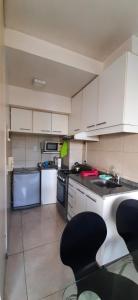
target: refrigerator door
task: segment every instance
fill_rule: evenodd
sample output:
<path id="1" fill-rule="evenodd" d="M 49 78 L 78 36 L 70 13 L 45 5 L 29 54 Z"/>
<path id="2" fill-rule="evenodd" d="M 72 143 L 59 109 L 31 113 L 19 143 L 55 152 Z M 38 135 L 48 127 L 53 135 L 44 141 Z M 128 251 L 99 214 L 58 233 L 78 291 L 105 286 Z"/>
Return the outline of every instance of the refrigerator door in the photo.
<path id="1" fill-rule="evenodd" d="M 40 172 L 35 172 L 31 173 L 15 173 L 13 176 L 13 208 L 28 206 L 29 206 L 41 203 L 40 202 Z"/>
<path id="2" fill-rule="evenodd" d="M 41 203 L 44 204 L 49 204 L 56 203 L 57 195 L 57 170 L 55 169 L 48 169 L 46 170 L 42 170 L 41 173 Z"/>

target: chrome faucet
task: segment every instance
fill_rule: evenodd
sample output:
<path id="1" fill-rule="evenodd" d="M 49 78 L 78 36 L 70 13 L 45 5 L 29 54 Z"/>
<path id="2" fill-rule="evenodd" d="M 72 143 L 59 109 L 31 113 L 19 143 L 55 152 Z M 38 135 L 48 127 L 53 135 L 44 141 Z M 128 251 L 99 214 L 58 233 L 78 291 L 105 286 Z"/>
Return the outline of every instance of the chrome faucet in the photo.
<path id="1" fill-rule="evenodd" d="M 120 182 L 120 177 L 118 173 L 115 173 L 114 175 L 115 183 L 116 181 L 118 185 Z"/>

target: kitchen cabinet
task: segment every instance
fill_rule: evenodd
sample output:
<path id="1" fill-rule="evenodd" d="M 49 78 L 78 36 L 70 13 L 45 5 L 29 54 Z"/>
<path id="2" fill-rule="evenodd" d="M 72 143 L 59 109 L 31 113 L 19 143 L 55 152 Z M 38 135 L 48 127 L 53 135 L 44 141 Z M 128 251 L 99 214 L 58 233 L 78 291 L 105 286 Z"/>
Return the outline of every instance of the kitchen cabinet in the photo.
<path id="1" fill-rule="evenodd" d="M 72 112 L 70 116 L 69 117 L 69 134 L 74 134 L 78 133 L 82 131 L 82 107 L 83 95 L 83 91 L 80 91 L 79 93 L 75 95 L 72 99 L 72 103 L 71 110 Z"/>
<path id="2" fill-rule="evenodd" d="M 61 135 L 59 134 L 63 135 L 67 135 L 68 133 L 68 117 L 67 115 L 55 114 L 52 113 L 52 133 L 54 134 Z"/>
<path id="3" fill-rule="evenodd" d="M 98 84 L 99 80 L 97 77 L 96 79 L 86 86 L 83 90 L 83 97 L 82 114 L 82 127 L 84 131 L 89 131 L 95 128 L 95 126 L 97 122 L 98 103 Z"/>
<path id="4" fill-rule="evenodd" d="M 126 52 L 114 62 L 104 70 L 104 71 L 99 77 L 99 93 L 98 116 L 96 126 L 95 134 L 99 134 L 121 132 L 138 132 L 138 120 L 137 116 L 138 106 L 138 92 L 137 85 L 138 63 L 138 57 L 132 53 Z"/>
<path id="5" fill-rule="evenodd" d="M 81 187 L 77 187 L 76 190 L 75 197 L 76 195 L 76 214 L 83 212 L 86 210 L 86 207 L 85 194 Z"/>
<path id="6" fill-rule="evenodd" d="M 11 130 L 17 132 L 32 132 L 32 110 L 21 109 L 17 108 L 11 108 Z"/>
<path id="7" fill-rule="evenodd" d="M 68 133 L 68 115 L 49 113 L 50 112 L 36 111 L 31 110 L 16 108 L 11 108 L 11 131 L 18 132 L 30 132 L 44 134 L 48 134 L 67 135 Z"/>
<path id="8" fill-rule="evenodd" d="M 116 125 L 121 124 L 123 123 L 124 101 L 125 76 L 125 72 L 126 60 L 127 59 L 126 55 L 123 55 L 112 64 L 100 75 L 99 80 L 99 98 L 97 127 L 99 128 L 103 127 L 107 127 Z"/>
<path id="9" fill-rule="evenodd" d="M 33 112 L 33 132 L 36 133 L 47 134 L 51 133 L 51 113 L 46 112 L 34 111 Z"/>
<path id="10" fill-rule="evenodd" d="M 69 182 L 68 191 L 68 208 L 67 212 L 68 220 L 70 220 L 76 213 L 76 193 L 75 184 L 74 184 L 71 182 Z"/>
<path id="11" fill-rule="evenodd" d="M 102 199 L 95 194 L 93 192 L 82 186 L 73 180 L 71 179 L 69 179 L 69 180 L 68 199 L 69 219 L 75 215 L 81 212 L 86 211 L 91 211 L 102 215 Z"/>

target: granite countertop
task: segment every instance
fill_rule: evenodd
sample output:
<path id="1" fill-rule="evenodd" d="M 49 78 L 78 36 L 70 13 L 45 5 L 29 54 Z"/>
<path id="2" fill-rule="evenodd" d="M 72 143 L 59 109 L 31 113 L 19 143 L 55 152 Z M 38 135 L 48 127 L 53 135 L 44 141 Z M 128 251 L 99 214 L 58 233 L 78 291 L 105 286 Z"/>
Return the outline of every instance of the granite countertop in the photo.
<path id="1" fill-rule="evenodd" d="M 135 183 L 124 179 L 120 179 L 120 183 L 121 185 L 120 187 L 110 188 L 109 188 L 105 186 L 104 187 L 98 186 L 94 184 L 95 179 L 100 179 L 99 177 L 87 176 L 89 177 L 84 177 L 78 174 L 70 174 L 70 176 L 69 177 L 74 180 L 80 184 L 84 186 L 98 195 L 102 197 L 107 196 L 129 192 L 131 192 L 137 190 L 138 190 L 138 183 Z"/>

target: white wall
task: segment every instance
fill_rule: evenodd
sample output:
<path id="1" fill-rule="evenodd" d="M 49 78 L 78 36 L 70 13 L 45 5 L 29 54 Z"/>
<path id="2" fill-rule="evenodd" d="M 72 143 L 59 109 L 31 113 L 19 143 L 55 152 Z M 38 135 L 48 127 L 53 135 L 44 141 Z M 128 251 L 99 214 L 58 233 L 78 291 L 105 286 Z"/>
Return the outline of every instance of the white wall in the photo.
<path id="1" fill-rule="evenodd" d="M 0 299 L 3 299 L 3 288 L 4 270 L 5 264 L 6 242 L 6 214 L 7 210 L 6 205 L 6 155 L 6 112 L 5 81 L 5 67 L 3 41 L 3 33 L 4 29 L 3 22 L 3 2 L 4 1 L 0 0 Z"/>
<path id="2" fill-rule="evenodd" d="M 111 168 L 114 167 L 115 171 L 120 174 L 120 176 L 133 181 L 138 182 L 138 134 L 119 133 L 121 134 L 104 135 L 100 137 L 100 141 L 96 143 L 88 143 L 87 154 L 87 162 L 94 167 L 98 168 L 100 170 L 106 171 L 110 171 Z"/>
<path id="3" fill-rule="evenodd" d="M 35 90 L 27 89 L 19 87 L 9 85 L 8 88 L 9 105 L 14 106 L 25 107 L 33 109 L 52 111 L 61 113 L 70 114 L 71 112 L 71 99 L 67 97 L 48 93 L 42 92 Z"/>
<path id="4" fill-rule="evenodd" d="M 22 134 L 18 133 L 18 134 L 13 133 L 11 139 L 11 147 L 12 155 L 14 158 L 14 167 L 16 168 L 29 167 L 36 167 L 38 162 L 48 160 L 53 160 L 53 157 L 57 155 L 53 154 L 43 154 L 41 155 L 40 147 L 40 143 L 43 141 L 56 141 L 60 142 L 60 138 L 57 136 L 58 137 L 40 135 L 28 134 Z"/>

